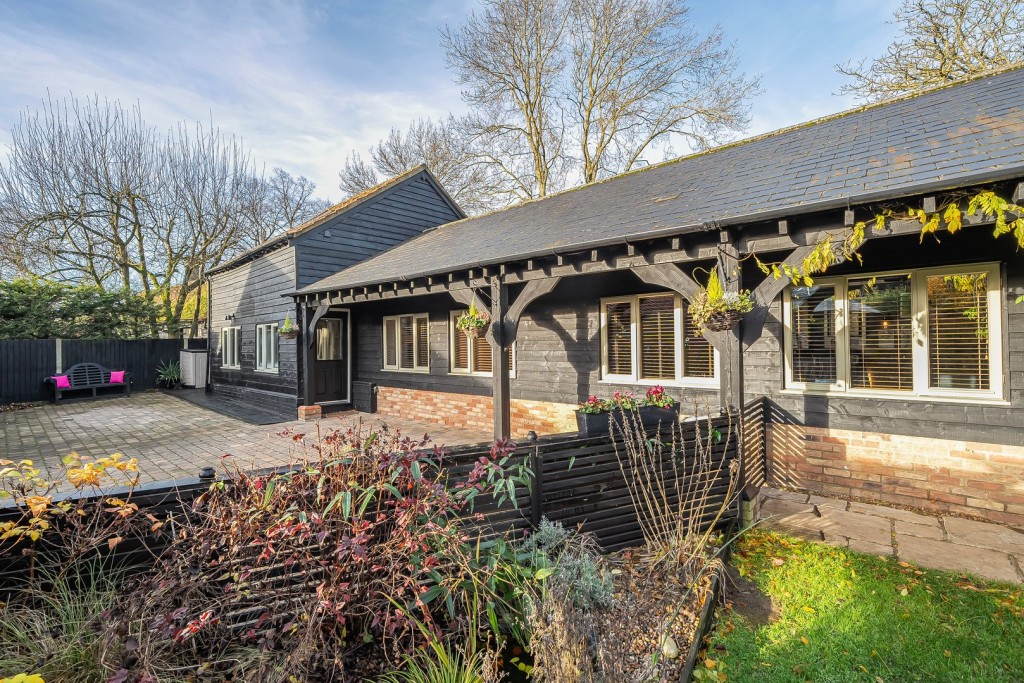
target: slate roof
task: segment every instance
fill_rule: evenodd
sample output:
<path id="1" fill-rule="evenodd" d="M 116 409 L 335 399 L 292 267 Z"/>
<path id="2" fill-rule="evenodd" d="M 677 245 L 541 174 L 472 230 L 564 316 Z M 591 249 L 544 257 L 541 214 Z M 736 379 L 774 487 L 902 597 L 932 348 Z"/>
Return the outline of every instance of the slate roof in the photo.
<path id="1" fill-rule="evenodd" d="M 637 239 L 693 232 L 715 225 L 732 225 L 967 185 L 1024 176 L 1024 68 L 1002 72 L 896 100 L 876 104 L 682 158 L 495 212 L 449 223 L 311 285 L 301 292 L 318 292 L 395 281 L 552 254 L 572 252 Z"/>
<path id="2" fill-rule="evenodd" d="M 302 234 L 386 191 L 424 172 L 428 174 L 458 215 L 465 216 L 464 212 L 446 192 L 425 164 L 420 164 L 403 173 L 388 179 L 372 187 L 351 196 L 329 207 L 305 222 L 267 240 L 209 271 L 209 276 L 230 269 L 247 261 L 286 245 L 289 239 Z"/>

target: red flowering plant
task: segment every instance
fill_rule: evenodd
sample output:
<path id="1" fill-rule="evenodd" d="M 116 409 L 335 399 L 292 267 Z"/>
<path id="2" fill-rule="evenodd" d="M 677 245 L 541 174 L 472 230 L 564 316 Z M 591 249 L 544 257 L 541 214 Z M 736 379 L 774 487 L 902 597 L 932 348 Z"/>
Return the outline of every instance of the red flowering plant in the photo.
<path id="1" fill-rule="evenodd" d="M 587 414 L 598 414 L 610 412 L 611 408 L 608 401 L 594 396 L 589 396 L 587 400 L 579 404 L 577 410 L 582 413 Z"/>
<path id="2" fill-rule="evenodd" d="M 641 404 L 645 406 L 654 406 L 662 408 L 672 408 L 676 402 L 674 398 L 669 395 L 661 385 L 656 385 L 647 389 L 645 397 Z"/>
<path id="3" fill-rule="evenodd" d="M 634 392 L 615 391 L 610 402 L 612 410 L 617 409 L 624 411 L 634 411 L 640 406 L 639 402 L 636 398 Z"/>

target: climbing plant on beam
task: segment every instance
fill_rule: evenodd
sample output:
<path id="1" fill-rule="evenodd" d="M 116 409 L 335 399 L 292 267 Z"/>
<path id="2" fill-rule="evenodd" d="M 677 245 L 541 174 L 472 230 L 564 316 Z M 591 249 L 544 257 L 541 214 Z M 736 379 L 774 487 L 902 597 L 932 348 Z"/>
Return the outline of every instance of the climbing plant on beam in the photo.
<path id="1" fill-rule="evenodd" d="M 868 238 L 868 224 L 874 232 L 883 232 L 890 221 L 903 220 L 917 220 L 921 225 L 921 242 L 929 235 L 936 235 L 943 225 L 949 233 L 954 234 L 964 228 L 964 217 L 979 214 L 994 221 L 993 238 L 1009 235 L 1016 241 L 1018 249 L 1024 248 L 1024 208 L 990 190 L 973 193 L 952 193 L 945 198 L 945 202 L 932 212 L 908 208 L 898 211 L 883 208 L 871 221 L 860 221 L 838 233 L 827 233 L 797 267 L 783 263 L 765 263 L 754 253 L 753 258 L 762 272 L 777 279 L 787 277 L 795 284 L 812 285 L 814 276 L 826 272 L 831 266 L 853 259 L 863 262 L 859 251 Z M 1024 303 L 1024 296 L 1017 298 L 1017 303 Z M 966 203 L 966 212 L 961 208 Z"/>

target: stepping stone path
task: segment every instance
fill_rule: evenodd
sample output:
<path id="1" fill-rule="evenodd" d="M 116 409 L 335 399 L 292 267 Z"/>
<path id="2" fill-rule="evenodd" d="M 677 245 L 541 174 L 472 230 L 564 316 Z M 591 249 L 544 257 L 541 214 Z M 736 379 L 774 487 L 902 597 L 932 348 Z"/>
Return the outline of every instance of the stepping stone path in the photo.
<path id="1" fill-rule="evenodd" d="M 803 493 L 763 488 L 758 501 L 758 517 L 767 527 L 807 539 L 871 554 L 893 557 L 925 567 L 955 572 L 966 572 L 988 579 L 1024 583 L 1024 533 L 1003 525 L 948 516 L 933 516 L 911 511 L 858 502 L 852 502 Z"/>

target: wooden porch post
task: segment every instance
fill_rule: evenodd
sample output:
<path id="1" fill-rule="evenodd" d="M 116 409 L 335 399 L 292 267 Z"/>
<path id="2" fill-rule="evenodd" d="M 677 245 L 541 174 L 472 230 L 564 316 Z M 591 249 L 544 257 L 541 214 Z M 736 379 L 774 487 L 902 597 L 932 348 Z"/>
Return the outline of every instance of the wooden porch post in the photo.
<path id="1" fill-rule="evenodd" d="M 311 308 L 303 302 L 302 307 L 302 321 L 300 341 L 297 346 L 302 355 L 303 406 L 314 406 L 314 385 L 312 356 L 313 350 L 307 341 L 312 337 L 311 328 Z"/>
<path id="2" fill-rule="evenodd" d="M 505 320 L 508 309 L 508 287 L 500 278 L 493 278 L 491 286 L 491 329 L 489 334 L 492 352 L 493 410 L 494 436 L 495 440 L 505 440 L 511 437 L 510 372 L 507 353 L 510 343 L 510 331 L 506 329 Z"/>
<path id="3" fill-rule="evenodd" d="M 725 343 L 721 355 L 720 396 L 722 410 L 732 409 L 742 412 L 744 404 L 744 373 L 742 347 L 743 333 L 743 320 L 725 335 Z M 720 246 L 719 265 L 720 278 L 725 293 L 738 293 L 741 289 L 740 264 L 736 247 L 731 243 L 725 243 Z"/>

